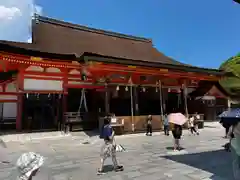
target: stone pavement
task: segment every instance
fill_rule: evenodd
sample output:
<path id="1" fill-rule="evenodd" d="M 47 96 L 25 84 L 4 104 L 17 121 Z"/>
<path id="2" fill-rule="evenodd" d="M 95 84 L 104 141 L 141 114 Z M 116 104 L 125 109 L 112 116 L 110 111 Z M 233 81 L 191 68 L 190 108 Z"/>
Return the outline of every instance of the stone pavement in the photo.
<path id="1" fill-rule="evenodd" d="M 126 169 L 122 172 L 113 172 L 110 160 L 106 161 L 106 174 L 99 176 L 95 174 L 99 164 L 99 153 L 102 141 L 95 137 L 89 139 L 90 144 L 84 143 L 80 137 L 76 135 L 52 140 L 37 140 L 29 142 L 6 142 L 7 148 L 0 148 L 1 161 L 10 161 L 9 165 L 5 163 L 0 164 L 0 180 L 7 180 L 13 178 L 16 172 L 14 165 L 21 153 L 29 151 L 38 152 L 47 158 L 44 166 L 41 170 L 36 178 L 43 180 L 47 179 L 64 180 L 124 180 L 202 180 L 225 180 L 231 180 L 232 178 L 230 153 L 225 152 L 222 146 L 227 140 L 222 138 L 225 130 L 218 125 L 211 124 L 201 131 L 200 136 L 196 136 L 190 135 L 189 131 L 185 131 L 181 144 L 185 148 L 179 152 L 173 152 L 171 148 L 173 140 L 171 136 L 167 137 L 160 133 L 156 133 L 151 137 L 147 137 L 143 134 L 120 136 L 116 138 L 117 142 L 125 147 L 127 151 L 123 152 L 117 154 L 120 162 Z"/>

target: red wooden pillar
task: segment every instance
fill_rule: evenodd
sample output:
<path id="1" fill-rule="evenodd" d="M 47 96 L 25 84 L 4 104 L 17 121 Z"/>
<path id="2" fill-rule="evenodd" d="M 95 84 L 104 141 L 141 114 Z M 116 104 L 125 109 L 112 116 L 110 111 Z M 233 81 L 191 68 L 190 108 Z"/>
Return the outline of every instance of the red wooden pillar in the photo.
<path id="1" fill-rule="evenodd" d="M 18 94 L 17 107 L 17 111 L 16 126 L 16 130 L 21 131 L 22 129 L 22 110 L 23 98 L 23 94 Z"/>
<path id="2" fill-rule="evenodd" d="M 17 76 L 16 85 L 16 89 L 18 94 L 17 97 L 17 109 L 16 126 L 16 130 L 21 131 L 22 129 L 22 113 L 23 107 L 22 109 L 23 101 L 23 92 L 22 94 L 23 89 L 24 73 L 24 69 L 20 67 L 19 70 L 19 72 Z"/>

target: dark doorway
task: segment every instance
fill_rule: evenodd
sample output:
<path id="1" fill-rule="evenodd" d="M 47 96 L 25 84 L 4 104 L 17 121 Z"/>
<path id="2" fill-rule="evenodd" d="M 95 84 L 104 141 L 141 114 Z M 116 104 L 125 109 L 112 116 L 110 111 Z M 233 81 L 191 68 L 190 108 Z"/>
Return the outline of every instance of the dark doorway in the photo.
<path id="1" fill-rule="evenodd" d="M 183 102 L 182 93 L 170 92 L 168 92 L 168 97 L 166 103 L 166 112 L 168 113 L 172 113 L 178 111 L 178 112 L 182 112 L 184 111 L 184 107 Z"/>
<path id="2" fill-rule="evenodd" d="M 139 115 L 159 115 L 161 114 L 160 99 L 160 92 L 153 87 L 144 88 L 147 89 L 143 91 L 141 88 L 137 88 L 138 93 L 139 109 Z"/>
<path id="3" fill-rule="evenodd" d="M 110 101 L 109 99 L 110 105 L 110 113 L 115 114 L 117 116 L 131 116 L 131 102 L 130 89 L 129 87 L 125 87 L 121 86 L 120 85 L 119 90 L 112 90 L 110 97 Z"/>
<path id="4" fill-rule="evenodd" d="M 24 94 L 23 105 L 23 129 L 32 131 L 33 130 L 47 131 L 48 130 L 58 130 L 58 128 L 62 120 L 62 114 L 61 116 L 62 106 L 62 96 L 58 94 Z"/>
<path id="5" fill-rule="evenodd" d="M 68 89 L 67 106 L 67 112 L 79 112 L 81 117 L 81 122 L 78 123 L 78 127 L 74 129 L 81 130 L 93 130 L 97 128 L 98 128 L 98 119 L 99 113 L 100 113 L 105 110 L 104 105 L 104 101 L 103 96 L 104 98 L 104 92 L 100 92 L 95 89 L 84 89 L 84 94 L 83 92 L 82 94 L 83 89 L 74 89 L 70 88 L 72 89 Z M 84 95 L 85 93 L 85 98 L 86 102 L 84 102 Z M 81 98 L 83 99 L 81 104 Z"/>

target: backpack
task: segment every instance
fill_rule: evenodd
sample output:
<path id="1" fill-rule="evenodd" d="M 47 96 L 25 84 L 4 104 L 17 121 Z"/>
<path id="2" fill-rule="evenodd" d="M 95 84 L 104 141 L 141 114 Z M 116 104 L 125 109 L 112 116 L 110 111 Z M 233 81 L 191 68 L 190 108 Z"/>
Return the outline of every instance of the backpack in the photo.
<path id="1" fill-rule="evenodd" d="M 103 131 L 102 135 L 105 141 L 106 140 L 110 140 L 109 137 L 111 137 L 112 133 L 112 127 L 109 125 L 105 125 L 103 129 Z"/>

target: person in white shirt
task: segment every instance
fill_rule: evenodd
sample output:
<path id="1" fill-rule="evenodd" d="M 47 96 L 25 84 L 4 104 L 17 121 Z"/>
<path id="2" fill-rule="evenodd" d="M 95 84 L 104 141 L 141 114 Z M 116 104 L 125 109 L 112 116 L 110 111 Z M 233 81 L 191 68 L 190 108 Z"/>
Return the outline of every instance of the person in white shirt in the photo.
<path id="1" fill-rule="evenodd" d="M 199 134 L 198 127 L 200 118 L 200 114 L 199 116 L 197 112 L 195 112 L 194 119 L 194 125 L 195 129 L 197 132 L 197 134 Z"/>
<path id="2" fill-rule="evenodd" d="M 190 116 L 189 120 L 190 130 L 192 134 L 198 134 L 196 135 L 200 134 L 196 131 L 194 124 L 194 116 Z"/>

